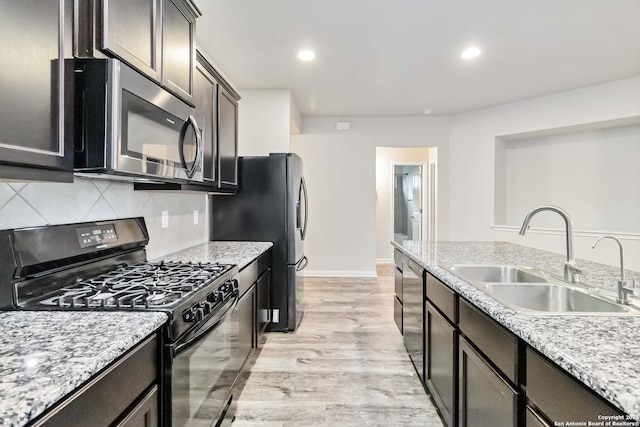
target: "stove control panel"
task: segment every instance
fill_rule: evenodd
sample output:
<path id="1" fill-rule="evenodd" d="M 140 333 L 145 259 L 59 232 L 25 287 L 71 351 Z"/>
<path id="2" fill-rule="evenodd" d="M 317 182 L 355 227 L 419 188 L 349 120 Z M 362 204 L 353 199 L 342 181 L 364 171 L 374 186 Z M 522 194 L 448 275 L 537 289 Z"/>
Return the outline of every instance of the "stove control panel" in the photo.
<path id="1" fill-rule="evenodd" d="M 115 242 L 118 240 L 114 225 L 113 224 L 100 225 L 102 226 L 76 228 L 76 231 L 79 243 L 81 248 L 96 246 L 99 246 L 103 244 Z"/>
<path id="2" fill-rule="evenodd" d="M 186 322 L 193 323 L 201 321 L 207 316 L 221 303 L 226 300 L 228 296 L 237 291 L 237 282 L 234 280 L 230 280 L 219 286 L 217 290 L 210 293 L 206 296 L 206 300 L 197 303 L 192 306 L 183 313 L 183 320 Z"/>

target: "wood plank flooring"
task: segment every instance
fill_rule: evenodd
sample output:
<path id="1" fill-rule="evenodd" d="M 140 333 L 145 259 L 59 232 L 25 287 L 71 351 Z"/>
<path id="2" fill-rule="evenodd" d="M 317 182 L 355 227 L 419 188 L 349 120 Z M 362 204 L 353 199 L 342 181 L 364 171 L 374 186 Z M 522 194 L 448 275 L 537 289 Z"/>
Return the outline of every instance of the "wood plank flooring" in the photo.
<path id="1" fill-rule="evenodd" d="M 393 320 L 393 265 L 378 268 L 378 279 L 326 278 L 304 278 L 305 315 L 296 333 L 269 333 L 261 351 L 253 355 L 248 362 L 250 369 L 244 376 L 233 427 L 350 426 L 442 426 L 441 420 L 421 385 L 402 342 L 402 338 Z"/>

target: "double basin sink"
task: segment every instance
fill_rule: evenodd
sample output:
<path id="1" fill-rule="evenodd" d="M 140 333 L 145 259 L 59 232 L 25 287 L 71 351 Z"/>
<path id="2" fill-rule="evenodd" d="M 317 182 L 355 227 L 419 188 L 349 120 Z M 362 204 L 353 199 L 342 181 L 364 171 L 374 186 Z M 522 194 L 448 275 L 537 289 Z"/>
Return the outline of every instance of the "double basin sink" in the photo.
<path id="1" fill-rule="evenodd" d="M 553 278 L 544 271 L 532 267 L 501 265 L 451 265 L 442 267 L 515 311 L 536 314 L 630 315 L 640 315 L 640 311 L 631 307 L 613 302 L 591 290 Z"/>

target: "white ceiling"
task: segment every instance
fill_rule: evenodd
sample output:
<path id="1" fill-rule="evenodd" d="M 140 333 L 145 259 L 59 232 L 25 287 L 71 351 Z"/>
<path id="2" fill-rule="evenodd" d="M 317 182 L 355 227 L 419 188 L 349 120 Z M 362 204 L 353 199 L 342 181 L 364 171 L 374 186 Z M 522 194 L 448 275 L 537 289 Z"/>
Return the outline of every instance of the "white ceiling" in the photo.
<path id="1" fill-rule="evenodd" d="M 299 108 L 304 116 L 399 115 L 416 115 L 429 108 L 436 114 L 452 114 L 517 100 L 640 75 L 640 0 L 195 0 L 203 15 L 197 22 L 198 42 L 238 89 L 290 89 Z M 465 63 L 459 56 L 463 48 L 473 43 L 484 51 L 479 58 Z M 314 61 L 305 64 L 295 57 L 301 48 L 310 48 L 318 54 Z"/>

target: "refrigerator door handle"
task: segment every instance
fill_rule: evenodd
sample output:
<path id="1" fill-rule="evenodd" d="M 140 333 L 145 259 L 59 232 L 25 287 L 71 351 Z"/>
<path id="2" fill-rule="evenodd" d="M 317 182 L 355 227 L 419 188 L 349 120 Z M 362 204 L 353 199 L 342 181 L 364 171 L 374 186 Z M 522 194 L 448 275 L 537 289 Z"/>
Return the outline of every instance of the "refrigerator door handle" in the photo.
<path id="1" fill-rule="evenodd" d="M 301 233 L 302 240 L 304 240 L 306 236 L 308 221 L 308 196 L 306 184 L 304 177 L 301 177 L 301 188 L 303 192 L 304 198 L 304 224 Z"/>
<path id="2" fill-rule="evenodd" d="M 307 267 L 308 263 L 308 258 L 305 256 L 303 256 L 303 257 L 300 261 L 296 267 L 296 271 L 300 271 Z"/>

